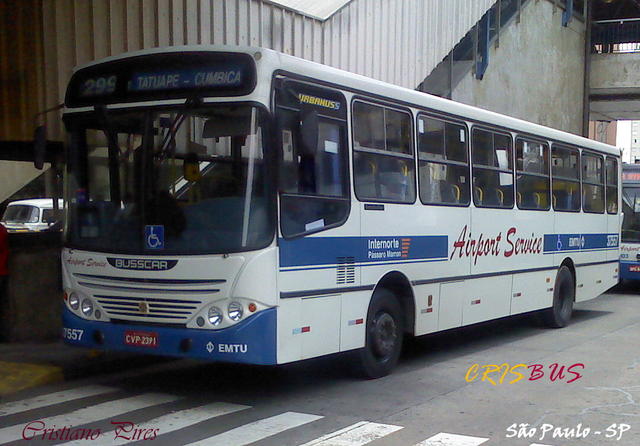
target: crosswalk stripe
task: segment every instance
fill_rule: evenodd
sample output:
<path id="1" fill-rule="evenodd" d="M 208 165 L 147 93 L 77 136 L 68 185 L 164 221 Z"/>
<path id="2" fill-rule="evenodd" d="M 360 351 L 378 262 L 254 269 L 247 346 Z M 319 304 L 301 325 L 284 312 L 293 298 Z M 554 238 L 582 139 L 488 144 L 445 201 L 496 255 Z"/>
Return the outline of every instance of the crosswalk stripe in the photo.
<path id="1" fill-rule="evenodd" d="M 147 432 L 157 429 L 156 435 L 160 435 L 175 431 L 210 419 L 250 408 L 250 406 L 241 405 L 219 402 L 201 406 L 194 408 L 178 411 L 152 419 L 146 422 L 134 425 L 137 432 Z M 134 433 L 126 433 L 126 430 L 121 430 L 119 434 L 121 438 L 116 438 L 115 428 L 114 430 L 103 433 L 100 438 L 95 441 L 90 441 L 91 446 L 116 445 L 120 445 L 144 439 L 143 437 L 133 438 Z M 64 446 L 87 445 L 87 440 L 79 440 L 65 443 Z"/>
<path id="2" fill-rule="evenodd" d="M 171 395 L 150 393 L 103 403 L 77 410 L 64 414 L 38 420 L 33 426 L 33 428 L 61 428 L 66 426 L 74 428 L 86 424 L 109 418 L 132 411 L 170 402 L 177 400 L 178 397 Z M 19 424 L 0 429 L 0 441 L 4 443 L 11 442 L 23 438 L 23 431 L 25 431 L 27 436 L 33 435 L 36 439 L 45 432 L 42 430 L 29 430 L 26 424 Z"/>
<path id="3" fill-rule="evenodd" d="M 225 432 L 188 445 L 186 446 L 226 446 L 230 445 L 239 446 L 243 446 L 264 439 L 282 432 L 323 418 L 322 416 L 293 412 L 287 412 L 278 415 L 256 421 L 230 430 Z"/>
<path id="4" fill-rule="evenodd" d="M 6 403 L 0 405 L 0 416 L 5 416 L 30 410 L 44 407 L 74 400 L 98 395 L 117 391 L 117 389 L 109 387 L 96 385 L 89 386 L 66 390 L 17 401 Z"/>
<path id="5" fill-rule="evenodd" d="M 361 446 L 402 429 L 402 426 L 388 425 L 364 421 L 354 424 L 306 443 L 300 446 Z"/>
<path id="6" fill-rule="evenodd" d="M 413 446 L 477 446 L 489 440 L 488 438 L 474 437 L 462 435 L 445 433 L 439 433 Z"/>

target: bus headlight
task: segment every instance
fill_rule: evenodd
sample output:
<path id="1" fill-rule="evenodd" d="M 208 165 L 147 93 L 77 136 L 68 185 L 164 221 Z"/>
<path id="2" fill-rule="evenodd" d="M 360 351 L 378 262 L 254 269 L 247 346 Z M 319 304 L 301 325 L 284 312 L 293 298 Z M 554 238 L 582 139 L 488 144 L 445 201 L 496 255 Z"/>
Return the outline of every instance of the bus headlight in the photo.
<path id="1" fill-rule="evenodd" d="M 79 307 L 80 300 L 77 294 L 73 292 L 69 295 L 68 301 L 69 305 L 73 310 L 77 310 Z"/>
<path id="2" fill-rule="evenodd" d="M 214 306 L 209 309 L 208 314 L 208 319 L 211 325 L 215 326 L 219 325 L 222 321 L 223 319 L 223 315 L 221 310 Z"/>
<path id="3" fill-rule="evenodd" d="M 93 303 L 88 299 L 84 299 L 81 306 L 81 310 L 84 315 L 88 317 L 93 313 Z"/>
<path id="4" fill-rule="evenodd" d="M 228 314 L 229 318 L 233 321 L 238 321 L 242 318 L 243 312 L 243 308 L 241 304 L 237 302 L 231 302 L 228 307 Z"/>

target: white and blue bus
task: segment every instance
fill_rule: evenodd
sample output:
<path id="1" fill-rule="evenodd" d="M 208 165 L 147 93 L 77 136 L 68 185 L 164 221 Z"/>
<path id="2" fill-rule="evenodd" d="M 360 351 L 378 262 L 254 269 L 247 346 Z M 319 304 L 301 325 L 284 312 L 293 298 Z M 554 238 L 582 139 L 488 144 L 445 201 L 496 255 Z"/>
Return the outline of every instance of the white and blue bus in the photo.
<path id="1" fill-rule="evenodd" d="M 65 100 L 64 121 L 69 134 L 65 187 L 64 334 L 67 343 L 86 347 L 251 364 L 279 364 L 353 350 L 366 377 L 384 376 L 398 363 L 404 335 L 421 335 L 539 310 L 551 327 L 567 325 L 575 302 L 594 298 L 617 283 L 621 218 L 619 190 L 620 153 L 616 148 L 577 136 L 378 81 L 262 48 L 200 46 L 148 50 L 110 58 L 78 68 L 70 80 Z"/>
<path id="2" fill-rule="evenodd" d="M 622 203 L 624 216 L 622 230 L 622 236 L 620 264 L 620 276 L 622 281 L 635 281 L 640 280 L 640 164 L 623 164 L 622 169 L 622 191 L 623 201 Z"/>

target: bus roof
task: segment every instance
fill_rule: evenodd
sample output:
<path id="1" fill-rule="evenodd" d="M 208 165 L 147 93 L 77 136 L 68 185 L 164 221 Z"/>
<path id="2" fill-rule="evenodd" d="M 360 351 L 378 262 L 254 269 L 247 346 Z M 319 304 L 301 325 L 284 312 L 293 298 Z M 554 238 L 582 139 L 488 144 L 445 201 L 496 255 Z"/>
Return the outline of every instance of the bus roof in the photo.
<path id="1" fill-rule="evenodd" d="M 257 47 L 219 45 L 190 45 L 162 48 L 156 48 L 121 54 L 96 61 L 77 67 L 74 72 L 88 67 L 107 62 L 145 55 L 195 51 L 204 52 L 237 52 L 253 55 L 260 53 L 261 57 L 256 63 L 260 72 L 266 70 L 273 72 L 279 70 L 318 80 L 336 87 L 382 98 L 388 98 L 392 101 L 419 108 L 425 108 L 466 119 L 510 129 L 519 132 L 532 134 L 560 142 L 571 144 L 617 156 L 621 156 L 621 150 L 617 147 L 541 125 L 425 93 L 405 88 L 325 65 L 278 52 L 270 49 Z"/>

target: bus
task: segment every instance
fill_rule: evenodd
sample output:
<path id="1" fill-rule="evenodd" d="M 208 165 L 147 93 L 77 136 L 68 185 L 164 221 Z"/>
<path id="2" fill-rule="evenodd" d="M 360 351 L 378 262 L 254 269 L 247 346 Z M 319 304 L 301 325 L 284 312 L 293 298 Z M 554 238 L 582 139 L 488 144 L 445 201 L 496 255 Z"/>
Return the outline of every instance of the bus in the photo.
<path id="1" fill-rule="evenodd" d="M 76 68 L 67 87 L 63 117 L 68 139 L 64 193 L 66 214 L 62 257 L 64 284 L 64 340 L 76 346 L 239 363 L 276 365 L 348 351 L 364 376 L 372 378 L 388 375 L 398 361 L 405 335 L 418 336 L 523 313 L 540 312 L 550 327 L 564 327 L 570 320 L 574 303 L 594 298 L 618 282 L 620 225 L 620 151 L 609 145 L 261 48 L 218 46 L 190 46 L 133 52 Z"/>
<path id="2" fill-rule="evenodd" d="M 624 216 L 622 230 L 620 262 L 620 277 L 622 281 L 633 281 L 640 280 L 640 164 L 622 164 L 622 193 L 623 199 L 622 203 Z"/>

